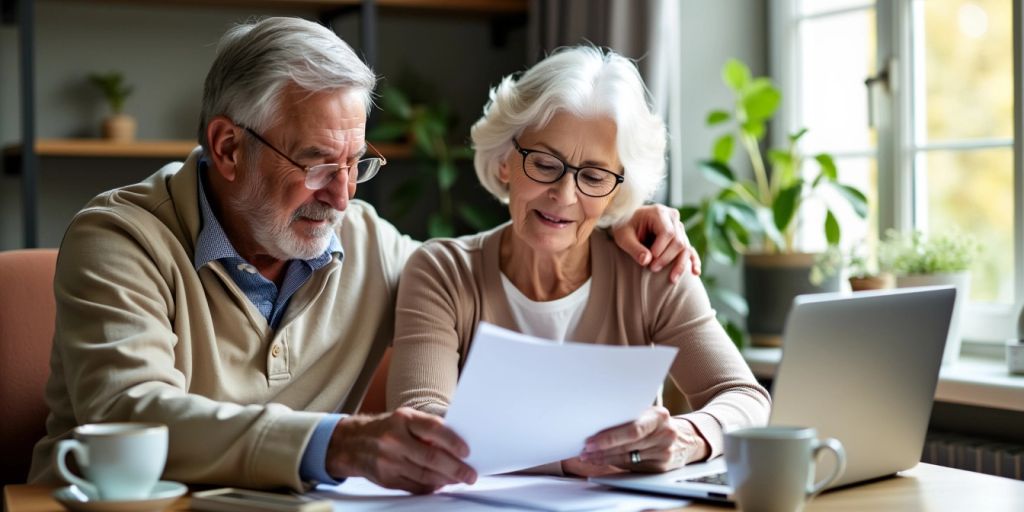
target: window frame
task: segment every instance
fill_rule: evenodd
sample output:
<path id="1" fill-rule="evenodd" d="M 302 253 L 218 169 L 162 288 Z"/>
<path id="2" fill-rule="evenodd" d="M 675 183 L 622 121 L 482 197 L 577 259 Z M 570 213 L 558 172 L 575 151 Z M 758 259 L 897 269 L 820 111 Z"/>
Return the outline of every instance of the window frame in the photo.
<path id="1" fill-rule="evenodd" d="M 913 0 L 888 0 L 866 1 L 847 7 L 805 15 L 799 15 L 798 0 L 771 0 L 769 12 L 770 65 L 784 98 L 800 98 L 798 28 L 800 21 L 874 8 L 876 23 L 876 66 L 888 74 L 887 87 L 876 89 L 874 98 L 877 138 L 875 155 L 878 175 L 878 233 L 891 229 L 906 232 L 914 228 L 916 211 L 914 197 L 916 157 L 936 149 L 957 151 L 995 147 L 1011 147 L 1013 154 L 1014 234 L 1014 304 L 968 302 L 962 321 L 965 347 L 991 353 L 1006 340 L 1018 338 L 1018 317 L 1024 302 L 1024 162 L 1024 143 L 1021 136 L 1024 131 L 1024 89 L 1022 77 L 1022 26 L 1024 22 L 1024 0 L 1012 0 L 1013 42 L 1013 59 L 1014 135 L 1012 139 L 978 139 L 920 144 L 915 140 L 914 93 L 914 23 Z M 801 118 L 799 101 L 784 102 L 772 125 L 772 142 L 778 142 L 797 128 L 796 121 Z M 858 155 L 836 153 L 837 158 Z"/>

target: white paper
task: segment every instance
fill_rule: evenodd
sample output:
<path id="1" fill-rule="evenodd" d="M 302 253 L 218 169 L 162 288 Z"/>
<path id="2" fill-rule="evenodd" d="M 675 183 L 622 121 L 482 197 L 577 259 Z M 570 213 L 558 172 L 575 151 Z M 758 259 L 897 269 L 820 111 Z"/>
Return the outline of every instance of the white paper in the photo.
<path id="1" fill-rule="evenodd" d="M 519 470 L 576 456 L 581 452 L 586 438 L 604 429 L 631 421 L 652 404 L 678 349 L 673 347 L 655 346 L 613 346 L 577 343 L 557 343 L 523 335 L 482 322 L 477 329 L 468 358 L 446 416 L 446 423 L 469 444 L 470 454 L 466 461 L 482 476 Z"/>
<path id="2" fill-rule="evenodd" d="M 405 492 L 382 488 L 363 478 L 349 478 L 337 487 L 323 484 L 306 496 L 333 500 L 333 510 L 348 512 L 370 511 L 469 510 L 544 510 L 558 512 L 589 511 L 593 510 L 612 511 L 643 510 L 679 508 L 690 502 L 679 499 L 613 491 L 580 479 L 562 478 L 543 476 L 504 475 L 479 478 L 474 485 L 449 486 L 432 495 L 411 495 Z"/>
<path id="3" fill-rule="evenodd" d="M 475 485 L 448 486 L 444 490 L 445 494 L 485 503 L 556 512 L 565 512 L 603 510 L 644 510 L 678 508 L 687 505 L 688 501 L 676 498 L 658 497 L 632 493 L 613 491 L 581 479 L 541 476 L 501 475 L 481 478 Z"/>

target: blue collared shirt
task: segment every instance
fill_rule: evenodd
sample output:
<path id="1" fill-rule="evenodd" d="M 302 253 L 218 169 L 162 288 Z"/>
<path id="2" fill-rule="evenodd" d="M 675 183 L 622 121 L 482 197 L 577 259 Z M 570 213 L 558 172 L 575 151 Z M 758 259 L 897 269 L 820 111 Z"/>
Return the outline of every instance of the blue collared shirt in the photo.
<path id="1" fill-rule="evenodd" d="M 204 159 L 199 162 L 199 200 L 202 226 L 197 239 L 193 263 L 197 271 L 211 261 L 219 261 L 233 281 L 267 320 L 271 328 L 277 328 L 293 294 L 310 279 L 315 271 L 327 265 L 336 253 L 343 259 L 344 251 L 336 234 L 332 233 L 328 248 L 321 254 L 309 260 L 290 260 L 280 289 L 271 281 L 262 276 L 255 267 L 243 259 L 234 248 L 212 210 L 204 189 L 205 175 L 208 165 Z M 304 452 L 299 470 L 301 480 L 336 484 L 340 483 L 328 474 L 325 467 L 327 450 L 331 435 L 336 425 L 344 416 L 340 414 L 328 414 L 318 424 Z"/>

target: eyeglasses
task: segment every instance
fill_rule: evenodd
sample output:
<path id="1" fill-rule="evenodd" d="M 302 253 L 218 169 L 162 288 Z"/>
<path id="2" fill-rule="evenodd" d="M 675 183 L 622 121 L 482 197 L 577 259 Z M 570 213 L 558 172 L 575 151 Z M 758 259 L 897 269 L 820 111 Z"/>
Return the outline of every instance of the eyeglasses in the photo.
<path id="1" fill-rule="evenodd" d="M 577 189 L 586 196 L 595 197 L 603 197 L 609 195 L 621 183 L 625 181 L 623 176 L 610 170 L 594 167 L 575 167 L 566 163 L 561 159 L 547 152 L 523 148 L 513 139 L 514 148 L 523 156 L 523 170 L 527 177 L 537 182 L 548 184 L 560 181 L 569 170 L 573 171 Z"/>
<path id="2" fill-rule="evenodd" d="M 304 166 L 296 162 L 279 150 L 250 128 L 242 126 L 244 130 L 258 141 L 272 150 L 286 160 L 303 171 L 305 175 L 305 186 L 312 191 L 321 189 L 331 182 L 337 173 L 343 168 L 347 170 L 350 168 L 337 163 L 320 164 L 311 166 Z M 377 149 L 367 142 L 367 147 L 371 148 L 379 156 L 360 159 L 356 164 L 355 183 L 361 183 L 366 182 L 375 176 L 382 166 L 386 165 L 386 160 Z"/>

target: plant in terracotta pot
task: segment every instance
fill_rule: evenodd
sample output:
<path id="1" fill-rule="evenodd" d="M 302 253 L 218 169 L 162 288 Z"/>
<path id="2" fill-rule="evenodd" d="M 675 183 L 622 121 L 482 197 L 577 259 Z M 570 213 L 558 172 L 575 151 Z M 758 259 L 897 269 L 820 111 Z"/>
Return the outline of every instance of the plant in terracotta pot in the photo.
<path id="1" fill-rule="evenodd" d="M 106 73 L 93 73 L 88 76 L 90 82 L 100 90 L 110 107 L 111 115 L 104 119 L 102 130 L 104 138 L 120 142 L 128 142 L 135 139 L 136 123 L 134 118 L 123 113 L 124 102 L 133 93 L 133 87 L 126 84 L 122 73 L 115 71 Z"/>
<path id="2" fill-rule="evenodd" d="M 852 291 L 861 291 L 893 288 L 895 284 L 894 276 L 889 272 L 880 270 L 876 259 L 864 254 L 864 244 L 855 244 L 848 257 L 845 265 L 848 272 L 848 281 Z"/>
<path id="3" fill-rule="evenodd" d="M 879 263 L 882 268 L 891 272 L 896 276 L 896 287 L 905 287 L 944 285 L 953 285 L 956 289 L 956 296 L 942 364 L 954 362 L 959 355 L 961 342 L 960 323 L 964 304 L 970 299 L 970 268 L 980 251 L 980 247 L 972 235 L 957 232 L 926 234 L 919 231 L 904 234 L 890 229 L 879 246 Z"/>
<path id="4" fill-rule="evenodd" d="M 721 187 L 720 191 L 697 204 L 682 207 L 680 211 L 692 243 L 706 260 L 733 265 L 742 257 L 744 265 L 744 293 L 748 304 L 747 329 L 755 345 L 779 345 L 782 329 L 794 296 L 798 294 L 838 290 L 838 268 L 822 270 L 821 265 L 842 260 L 835 250 L 820 254 L 801 253 L 795 245 L 798 216 L 803 223 L 820 222 L 829 246 L 838 246 L 842 230 L 835 213 L 837 208 L 851 208 L 860 219 L 867 216 L 867 199 L 859 189 L 839 182 L 837 168 L 831 155 L 822 152 L 811 157 L 817 168 L 813 176 L 804 169 L 805 155 L 799 151 L 798 143 L 808 130 L 802 129 L 788 136 L 784 146 L 770 149 L 763 147 L 769 121 L 779 107 L 782 95 L 767 77 L 752 77 L 748 67 L 736 59 L 729 59 L 722 69 L 722 79 L 735 97 L 731 110 L 711 110 L 706 119 L 707 126 L 723 131 L 714 142 L 711 159 L 699 162 L 704 176 Z M 753 169 L 753 179 L 738 177 L 729 165 L 737 145 L 741 148 Z M 816 221 L 805 214 L 813 202 L 823 206 L 824 218 Z M 818 272 L 811 272 L 818 263 Z"/>

